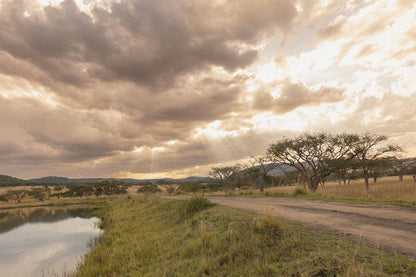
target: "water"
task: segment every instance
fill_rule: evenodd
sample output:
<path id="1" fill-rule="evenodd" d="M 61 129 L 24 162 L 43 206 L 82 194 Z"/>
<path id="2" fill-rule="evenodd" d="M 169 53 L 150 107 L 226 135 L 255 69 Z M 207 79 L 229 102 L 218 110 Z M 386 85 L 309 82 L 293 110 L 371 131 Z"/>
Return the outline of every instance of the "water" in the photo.
<path id="1" fill-rule="evenodd" d="M 97 226 L 98 218 L 87 218 L 90 210 L 83 208 L 32 208 L 28 209 L 24 209 L 0 211 L 0 276 L 16 276 L 20 277 L 29 276 L 57 276 L 74 271 L 77 264 L 85 253 L 89 251 L 88 243 L 100 235 L 100 231 Z"/>

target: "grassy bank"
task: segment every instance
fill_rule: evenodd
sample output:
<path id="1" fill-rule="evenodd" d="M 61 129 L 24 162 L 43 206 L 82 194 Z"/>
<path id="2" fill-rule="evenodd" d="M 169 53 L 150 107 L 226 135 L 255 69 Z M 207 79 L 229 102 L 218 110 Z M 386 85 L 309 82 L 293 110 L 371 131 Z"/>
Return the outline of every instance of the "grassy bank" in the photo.
<path id="1" fill-rule="evenodd" d="M 77 274 L 79 276 L 201 276 L 205 275 L 226 276 L 376 276 L 395 275 L 414 276 L 416 272 L 416 263 L 414 259 L 404 256 L 389 254 L 350 243 L 322 233 L 315 229 L 310 229 L 265 215 L 257 216 L 247 212 L 219 206 L 211 206 L 201 201 L 179 201 L 155 198 L 129 197 L 122 197 L 112 201 L 110 211 L 104 216 L 103 223 L 105 231 L 98 246 L 87 255 Z M 203 207 L 203 211 L 198 210 Z"/>

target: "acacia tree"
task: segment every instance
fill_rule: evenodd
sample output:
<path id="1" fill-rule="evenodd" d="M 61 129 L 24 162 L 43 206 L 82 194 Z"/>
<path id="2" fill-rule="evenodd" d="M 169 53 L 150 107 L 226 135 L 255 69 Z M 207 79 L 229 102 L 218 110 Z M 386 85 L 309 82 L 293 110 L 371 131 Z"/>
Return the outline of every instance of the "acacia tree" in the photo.
<path id="1" fill-rule="evenodd" d="M 391 167 L 398 176 L 399 177 L 399 181 L 403 181 L 403 176 L 408 170 L 409 165 L 407 161 L 408 160 L 397 158 L 396 158 L 392 160 L 390 164 Z"/>
<path id="2" fill-rule="evenodd" d="M 21 203 L 22 199 L 27 195 L 27 191 L 25 190 L 8 190 L 4 195 L 7 199 L 15 201 L 19 203 Z"/>
<path id="3" fill-rule="evenodd" d="M 414 181 L 416 182 L 416 161 L 415 159 L 411 159 L 408 164 L 407 173 L 411 175 Z"/>
<path id="4" fill-rule="evenodd" d="M 356 174 L 357 166 L 354 160 L 355 159 L 340 159 L 337 161 L 333 161 L 334 170 L 333 173 L 336 177 L 338 180 L 340 186 L 341 186 L 342 182 L 344 186 L 348 186 L 350 184 L 351 180 L 356 178 L 357 172 Z"/>
<path id="5" fill-rule="evenodd" d="M 28 195 L 33 197 L 40 201 L 44 201 L 46 198 L 47 194 L 47 190 L 43 188 L 37 187 L 39 188 L 33 188 L 29 191 L 27 193 Z"/>
<path id="6" fill-rule="evenodd" d="M 7 197 L 3 196 L 5 195 L 0 195 L 0 202 L 8 202 L 8 201 Z"/>
<path id="7" fill-rule="evenodd" d="M 209 175 L 222 185 L 223 189 L 227 191 L 234 190 L 237 184 L 240 179 L 242 172 L 242 166 L 240 165 L 234 165 L 236 166 L 218 167 L 213 167 L 211 171 L 210 170 Z"/>
<path id="8" fill-rule="evenodd" d="M 277 164 L 276 163 L 272 155 L 268 154 L 259 156 L 255 157 L 251 157 L 253 158 L 248 162 L 250 162 L 250 166 L 245 166 L 245 173 L 250 176 L 248 177 L 254 181 L 258 182 L 260 191 L 262 192 L 264 191 L 265 183 L 269 173 L 274 169 L 275 169 Z"/>
<path id="9" fill-rule="evenodd" d="M 382 164 L 386 163 L 386 161 L 394 159 L 394 155 L 402 149 L 396 145 L 385 145 L 387 138 L 386 136 L 378 135 L 367 134 L 360 136 L 359 141 L 353 149 L 354 156 L 357 164 L 361 170 L 364 178 L 366 190 L 369 191 L 369 179 L 373 171 Z"/>
<path id="10" fill-rule="evenodd" d="M 354 156 L 352 150 L 356 145 L 359 140 L 359 136 L 354 134 L 348 134 L 332 135 L 324 133 L 314 134 L 305 133 L 293 139 L 284 139 L 272 145 L 268 148 L 267 153 L 272 156 L 276 163 L 287 165 L 296 169 L 306 183 L 310 191 L 315 192 L 321 182 L 322 184 L 325 178 L 335 171 L 338 161 L 343 160 L 351 160 Z"/>
<path id="11" fill-rule="evenodd" d="M 391 169 L 391 162 L 392 158 L 388 157 L 384 158 L 381 158 L 374 160 L 370 169 L 370 175 L 373 179 L 373 183 L 377 183 L 378 176 L 379 178 L 385 172 L 389 169 Z"/>

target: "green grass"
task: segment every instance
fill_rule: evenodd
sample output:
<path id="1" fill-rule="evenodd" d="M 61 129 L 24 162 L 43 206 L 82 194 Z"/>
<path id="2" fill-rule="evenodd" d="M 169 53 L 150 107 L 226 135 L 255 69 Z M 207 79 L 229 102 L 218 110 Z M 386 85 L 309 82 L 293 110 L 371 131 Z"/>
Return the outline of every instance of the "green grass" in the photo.
<path id="1" fill-rule="evenodd" d="M 248 212 L 220 206 L 201 205 L 201 200 L 190 200 L 198 202 L 195 206 L 199 207 L 191 217 L 184 212 L 191 201 L 178 201 L 167 199 L 135 197 L 122 197 L 111 201 L 109 210 L 103 219 L 104 233 L 100 239 L 100 243 L 86 256 L 76 276 L 202 276 L 206 275 L 223 276 L 397 276 L 416 276 L 416 261 L 410 257 L 389 254 L 361 246 L 321 233 L 316 229 L 311 229 L 266 215 L 258 216 Z"/>

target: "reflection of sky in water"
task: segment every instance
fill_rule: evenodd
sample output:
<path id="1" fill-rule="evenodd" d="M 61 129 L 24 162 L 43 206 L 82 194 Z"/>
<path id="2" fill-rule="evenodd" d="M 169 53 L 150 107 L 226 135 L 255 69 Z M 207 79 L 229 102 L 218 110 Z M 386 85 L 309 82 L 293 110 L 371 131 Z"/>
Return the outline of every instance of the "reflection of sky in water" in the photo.
<path id="1" fill-rule="evenodd" d="M 51 273 L 62 273 L 62 269 L 67 272 L 74 270 L 77 263 L 84 253 L 88 252 L 87 242 L 93 237 L 99 235 L 100 230 L 94 226 L 98 219 L 93 217 L 89 219 L 76 217 L 50 223 L 31 223 L 25 224 L 6 233 L 0 234 L 0 276 L 42 276 L 43 271 L 47 277 Z"/>

